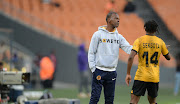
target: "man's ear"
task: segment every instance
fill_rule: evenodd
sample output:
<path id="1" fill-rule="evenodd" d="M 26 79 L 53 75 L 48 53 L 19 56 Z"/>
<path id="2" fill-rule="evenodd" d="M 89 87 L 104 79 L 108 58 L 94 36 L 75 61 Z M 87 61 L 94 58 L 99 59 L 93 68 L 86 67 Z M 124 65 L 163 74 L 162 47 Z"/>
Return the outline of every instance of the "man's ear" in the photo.
<path id="1" fill-rule="evenodd" d="M 111 17 L 109 18 L 108 19 L 108 23 L 110 23 L 112 19 Z"/>

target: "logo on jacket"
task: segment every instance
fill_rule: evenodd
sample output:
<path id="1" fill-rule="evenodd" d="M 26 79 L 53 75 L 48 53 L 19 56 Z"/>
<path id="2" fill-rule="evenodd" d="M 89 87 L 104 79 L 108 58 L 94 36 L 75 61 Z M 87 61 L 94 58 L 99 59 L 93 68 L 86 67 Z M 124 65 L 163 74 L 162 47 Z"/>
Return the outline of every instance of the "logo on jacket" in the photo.
<path id="1" fill-rule="evenodd" d="M 99 74 L 96 78 L 97 80 L 101 80 L 101 76 Z"/>
<path id="2" fill-rule="evenodd" d="M 103 42 L 106 42 L 106 39 L 103 39 Z"/>
<path id="3" fill-rule="evenodd" d="M 115 43 L 119 44 L 119 40 L 113 39 L 101 39 L 100 38 L 99 43 L 103 43 L 101 42 L 106 43 Z"/>

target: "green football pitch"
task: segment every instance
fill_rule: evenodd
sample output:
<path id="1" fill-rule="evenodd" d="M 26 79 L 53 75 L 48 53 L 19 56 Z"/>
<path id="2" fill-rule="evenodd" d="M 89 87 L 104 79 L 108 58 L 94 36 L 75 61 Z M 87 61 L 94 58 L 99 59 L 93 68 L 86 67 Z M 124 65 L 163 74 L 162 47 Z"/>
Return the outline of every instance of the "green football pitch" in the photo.
<path id="1" fill-rule="evenodd" d="M 52 93 L 55 99 L 56 98 L 65 98 L 76 99 L 80 99 L 81 104 L 88 104 L 89 102 L 89 98 L 79 98 L 77 97 L 78 91 L 78 89 L 76 88 L 68 88 L 64 89 L 52 89 L 50 90 Z M 171 88 L 160 88 L 159 90 L 159 94 L 157 98 L 157 103 L 160 104 L 180 104 L 180 93 L 178 96 L 174 96 L 173 93 L 173 89 Z M 123 86 L 121 86 L 117 85 L 116 88 L 115 95 L 114 104 L 129 104 L 130 99 L 130 95 L 131 87 Z M 141 97 L 140 100 L 138 104 L 148 104 L 147 95 L 146 93 L 146 95 Z M 104 97 L 103 93 L 101 93 L 101 97 L 99 103 L 97 104 L 104 104 Z"/>

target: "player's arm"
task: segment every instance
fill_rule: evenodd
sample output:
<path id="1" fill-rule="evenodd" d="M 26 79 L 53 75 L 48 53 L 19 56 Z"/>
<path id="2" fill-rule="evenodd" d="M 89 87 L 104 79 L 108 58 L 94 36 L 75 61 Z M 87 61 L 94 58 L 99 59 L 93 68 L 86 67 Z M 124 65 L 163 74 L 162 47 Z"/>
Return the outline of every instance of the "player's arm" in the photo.
<path id="1" fill-rule="evenodd" d="M 127 85 L 129 86 L 129 84 L 131 81 L 131 74 L 130 76 L 131 69 L 135 55 L 137 54 L 137 51 L 136 51 L 132 49 L 132 50 L 128 59 L 127 69 L 127 73 L 126 78 L 125 80 Z"/>
<path id="2" fill-rule="evenodd" d="M 127 85 L 129 86 L 129 84 L 131 81 L 131 77 L 130 73 L 133 62 L 135 55 L 138 53 L 139 49 L 139 39 L 136 39 L 133 45 L 133 47 L 130 54 L 129 59 L 128 57 L 127 71 L 126 79 L 125 80 Z"/>
<path id="3" fill-rule="evenodd" d="M 95 54 L 96 54 L 99 41 L 98 36 L 97 38 L 98 33 L 96 32 L 95 32 L 92 37 L 89 48 L 88 55 L 88 60 L 89 66 L 91 70 L 91 72 L 94 72 L 96 68 L 95 65 Z"/>

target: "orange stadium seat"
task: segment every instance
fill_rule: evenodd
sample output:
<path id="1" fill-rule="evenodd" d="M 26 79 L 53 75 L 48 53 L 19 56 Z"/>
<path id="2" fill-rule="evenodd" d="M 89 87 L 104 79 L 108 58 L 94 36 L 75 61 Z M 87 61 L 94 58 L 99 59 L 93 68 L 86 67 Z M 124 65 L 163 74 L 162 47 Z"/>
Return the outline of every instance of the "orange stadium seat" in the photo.
<path id="1" fill-rule="evenodd" d="M 13 10 L 9 7 L 13 4 L 11 4 L 11 0 L 5 0 L 7 1 L 3 0 L 2 2 L 3 12 L 4 10 L 7 14 L 11 14 L 12 13 L 11 10 Z"/>
<path id="2" fill-rule="evenodd" d="M 30 14 L 31 10 L 31 5 L 32 7 L 30 0 L 24 0 L 22 1 L 18 0 L 15 2 L 19 2 L 20 7 L 19 5 L 20 8 L 18 8 L 22 10 L 20 11 L 24 13 L 18 13 L 23 15 L 20 15 L 20 17 L 24 22 L 25 20 L 27 24 L 30 24 L 31 23 L 30 19 L 32 19 L 28 16 L 32 14 Z"/>
<path id="3" fill-rule="evenodd" d="M 32 7 L 31 0 L 22 0 L 24 1 L 20 1 L 20 2 L 22 6 L 24 11 L 28 13 L 30 13 L 32 9 Z"/>
<path id="4" fill-rule="evenodd" d="M 0 10 L 4 9 L 3 8 L 3 3 L 0 3 Z"/>

